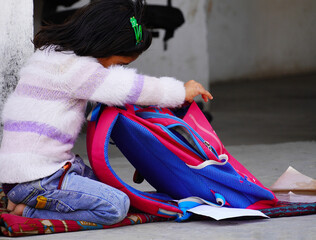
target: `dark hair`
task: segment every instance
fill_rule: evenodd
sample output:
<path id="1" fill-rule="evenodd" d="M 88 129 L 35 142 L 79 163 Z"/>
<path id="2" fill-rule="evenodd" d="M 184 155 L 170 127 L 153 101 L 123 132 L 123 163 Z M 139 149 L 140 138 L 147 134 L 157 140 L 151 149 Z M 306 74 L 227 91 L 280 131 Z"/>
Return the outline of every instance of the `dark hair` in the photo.
<path id="1" fill-rule="evenodd" d="M 33 42 L 36 49 L 45 49 L 52 45 L 56 45 L 55 51 L 71 51 L 80 56 L 91 56 L 97 58 L 109 57 L 114 55 L 123 56 L 133 56 L 138 55 L 149 48 L 152 39 L 151 34 L 143 25 L 142 20 L 143 4 L 142 0 L 99 0 L 93 2 L 78 10 L 69 20 L 62 24 L 44 26 L 36 35 Z M 142 41 L 136 45 L 136 39 L 135 34 L 130 22 L 130 18 L 134 16 L 137 20 L 138 24 L 142 25 Z"/>

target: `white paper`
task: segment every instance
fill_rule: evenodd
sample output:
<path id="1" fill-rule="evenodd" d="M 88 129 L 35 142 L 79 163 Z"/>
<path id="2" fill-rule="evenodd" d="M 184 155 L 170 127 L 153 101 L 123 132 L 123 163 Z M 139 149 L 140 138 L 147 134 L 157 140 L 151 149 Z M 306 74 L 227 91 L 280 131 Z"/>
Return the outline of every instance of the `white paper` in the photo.
<path id="1" fill-rule="evenodd" d="M 280 177 L 270 188 L 272 191 L 277 192 L 281 192 L 298 191 L 305 192 L 316 193 L 316 180 L 309 177 L 297 171 L 297 170 L 290 166 Z"/>
<path id="2" fill-rule="evenodd" d="M 310 195 L 296 194 L 290 191 L 289 193 L 277 193 L 275 194 L 279 201 L 296 202 L 308 203 L 312 203 L 316 202 L 316 195 Z"/>
<path id="3" fill-rule="evenodd" d="M 188 212 L 192 212 L 192 213 L 205 216 L 210 217 L 216 220 L 220 220 L 224 219 L 240 217 L 249 216 L 251 216 L 268 218 L 270 218 L 260 211 L 256 210 L 245 209 L 237 208 L 216 207 L 215 207 L 208 205 L 201 205 L 194 208 L 188 210 Z"/>

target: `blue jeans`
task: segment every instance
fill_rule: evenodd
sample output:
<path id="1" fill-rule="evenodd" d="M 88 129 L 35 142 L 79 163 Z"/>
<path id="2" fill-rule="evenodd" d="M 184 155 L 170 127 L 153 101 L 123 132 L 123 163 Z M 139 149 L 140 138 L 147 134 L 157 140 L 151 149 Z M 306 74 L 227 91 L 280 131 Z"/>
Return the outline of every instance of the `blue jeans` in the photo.
<path id="1" fill-rule="evenodd" d="M 7 196 L 14 204 L 22 203 L 27 204 L 23 212 L 23 216 L 33 218 L 71 220 L 79 220 L 92 222 L 100 224 L 111 225 L 121 221 L 125 218 L 129 208 L 130 201 L 126 194 L 110 186 L 98 181 L 90 168 L 84 164 L 81 158 L 77 157 L 68 169 L 63 167 L 52 175 L 39 180 L 18 184 L 8 192 Z"/>

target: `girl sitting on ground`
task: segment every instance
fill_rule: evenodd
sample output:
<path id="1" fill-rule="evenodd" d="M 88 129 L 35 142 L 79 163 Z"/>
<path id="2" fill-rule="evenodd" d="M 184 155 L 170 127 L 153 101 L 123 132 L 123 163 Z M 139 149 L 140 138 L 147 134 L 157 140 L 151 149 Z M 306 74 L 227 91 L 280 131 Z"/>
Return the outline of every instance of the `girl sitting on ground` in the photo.
<path id="1" fill-rule="evenodd" d="M 125 104 L 156 105 L 163 107 L 178 107 L 186 101 L 192 102 L 195 96 L 202 95 L 203 100 L 212 99 L 212 95 L 193 79 L 185 83 L 170 77 L 154 77 L 138 74 L 135 69 L 123 67 L 136 59 L 151 45 L 151 35 L 143 25 L 141 18 L 143 7 L 142 0 L 98 0 L 82 8 L 69 20 L 63 24 L 43 27 L 35 37 L 33 41 L 36 51 L 21 70 L 18 85 L 5 104 L 2 117 L 4 124 L 3 138 L 0 153 L 0 181 L 8 198 L 8 210 L 13 214 L 34 218 L 80 220 L 109 225 L 116 223 L 125 218 L 129 208 L 129 198 L 122 192 L 98 181 L 90 168 L 84 164 L 83 160 L 71 152 L 84 120 L 85 107 L 88 101 L 100 102 L 109 105 L 121 106 Z"/>

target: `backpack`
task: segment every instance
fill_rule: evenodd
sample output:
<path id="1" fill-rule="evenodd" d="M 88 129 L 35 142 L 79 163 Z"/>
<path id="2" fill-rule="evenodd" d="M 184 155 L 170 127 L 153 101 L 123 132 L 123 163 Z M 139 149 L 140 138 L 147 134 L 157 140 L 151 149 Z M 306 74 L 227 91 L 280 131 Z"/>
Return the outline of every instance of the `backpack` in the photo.
<path id="1" fill-rule="evenodd" d="M 92 112 L 88 120 L 87 137 L 87 152 L 91 166 L 99 180 L 124 192 L 130 197 L 131 206 L 144 212 L 165 218 L 175 217 L 179 221 L 187 219 L 190 215 L 186 210 L 195 206 L 203 204 L 236 208 L 261 209 L 274 206 L 277 200 L 274 194 L 257 180 L 252 174 L 227 151 L 217 135 L 197 104 L 194 102 L 188 106 L 178 109 L 159 108 L 154 106 L 142 107 L 127 104 L 124 108 L 110 107 L 99 104 Z M 140 175 L 158 191 L 154 192 L 143 192 L 132 187 L 122 180 L 111 167 L 108 156 L 108 149 L 110 138 Z"/>

